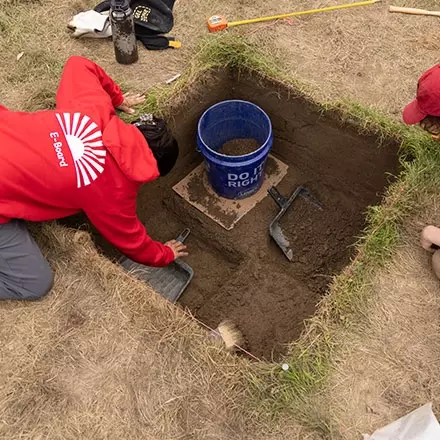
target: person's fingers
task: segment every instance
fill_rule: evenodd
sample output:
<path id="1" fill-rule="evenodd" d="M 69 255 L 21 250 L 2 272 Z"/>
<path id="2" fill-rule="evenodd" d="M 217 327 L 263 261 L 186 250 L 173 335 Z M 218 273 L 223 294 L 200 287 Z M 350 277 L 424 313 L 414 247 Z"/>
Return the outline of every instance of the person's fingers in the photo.
<path id="1" fill-rule="evenodd" d="M 145 99 L 145 96 L 140 94 L 136 94 L 138 95 L 132 97 L 131 99 L 132 101 L 132 105 L 135 105 L 143 103 Z"/>
<path id="2" fill-rule="evenodd" d="M 423 229 L 421 233 L 420 240 L 421 245 L 425 250 L 429 250 L 432 251 L 432 250 L 431 246 L 434 244 L 438 246 L 440 245 L 440 229 L 432 225 L 428 225 Z"/>
<path id="3" fill-rule="evenodd" d="M 187 248 L 183 243 L 176 240 L 172 240 L 170 241 L 165 243 L 165 246 L 167 246 L 171 248 L 174 254 L 175 259 L 186 256 L 188 255 Z"/>
<path id="4" fill-rule="evenodd" d="M 139 93 L 132 95 L 131 92 L 128 92 L 124 94 L 123 93 L 124 101 L 122 105 L 126 105 L 128 107 L 132 107 L 130 106 L 141 104 L 145 99 L 145 95 Z"/>
<path id="5" fill-rule="evenodd" d="M 169 247 L 171 247 L 175 253 L 183 252 L 187 249 L 186 246 L 184 246 L 180 244 L 173 244 L 173 245 Z"/>
<path id="6" fill-rule="evenodd" d="M 423 238 L 422 238 L 420 242 L 423 249 L 428 250 L 426 251 L 434 252 L 434 251 L 431 246 L 432 246 L 433 243 Z"/>
<path id="7" fill-rule="evenodd" d="M 135 110 L 129 107 L 128 105 L 124 104 L 121 107 L 120 105 L 120 110 L 122 110 L 124 112 L 128 114 L 132 114 L 135 113 Z"/>
<path id="8" fill-rule="evenodd" d="M 188 251 L 187 253 L 186 248 L 177 249 L 175 248 L 174 250 L 177 258 L 179 256 L 184 256 L 188 255 Z"/>

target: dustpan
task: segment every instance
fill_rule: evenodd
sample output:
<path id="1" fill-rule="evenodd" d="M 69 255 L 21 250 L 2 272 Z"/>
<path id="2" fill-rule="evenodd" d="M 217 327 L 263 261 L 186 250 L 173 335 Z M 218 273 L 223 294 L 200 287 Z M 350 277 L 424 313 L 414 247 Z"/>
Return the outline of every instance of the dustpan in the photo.
<path id="1" fill-rule="evenodd" d="M 193 269 L 187 264 L 178 258 L 168 266 L 159 268 L 146 266 L 132 261 L 125 256 L 118 262 L 124 269 L 149 285 L 149 286 L 163 297 L 173 303 L 177 301 L 189 284 L 194 274 Z M 190 233 L 190 229 L 185 229 L 176 240 L 183 243 Z"/>
<path id="2" fill-rule="evenodd" d="M 279 206 L 280 210 L 269 226 L 269 233 L 276 243 L 281 249 L 289 261 L 292 261 L 293 257 L 293 252 L 288 239 L 284 233 L 280 225 L 280 221 L 281 219 L 291 206 L 295 199 L 299 196 L 303 197 L 307 201 L 311 203 L 321 210 L 323 209 L 321 204 L 306 187 L 300 186 L 295 190 L 289 198 L 285 197 L 273 186 L 267 190 L 269 194 Z"/>

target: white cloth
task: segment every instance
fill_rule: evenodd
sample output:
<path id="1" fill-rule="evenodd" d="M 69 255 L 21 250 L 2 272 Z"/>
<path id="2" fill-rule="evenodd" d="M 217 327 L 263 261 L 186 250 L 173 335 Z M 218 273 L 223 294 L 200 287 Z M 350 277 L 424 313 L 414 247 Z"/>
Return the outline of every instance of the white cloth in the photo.
<path id="1" fill-rule="evenodd" d="M 440 425 L 432 410 L 432 403 L 428 403 L 403 417 L 384 427 L 374 432 L 371 436 L 365 435 L 364 440 L 440 440 Z"/>
<path id="2" fill-rule="evenodd" d="M 99 13 L 93 10 L 82 12 L 74 16 L 67 26 L 74 31 L 72 36 L 78 38 L 109 38 L 112 34 L 108 13 Z"/>

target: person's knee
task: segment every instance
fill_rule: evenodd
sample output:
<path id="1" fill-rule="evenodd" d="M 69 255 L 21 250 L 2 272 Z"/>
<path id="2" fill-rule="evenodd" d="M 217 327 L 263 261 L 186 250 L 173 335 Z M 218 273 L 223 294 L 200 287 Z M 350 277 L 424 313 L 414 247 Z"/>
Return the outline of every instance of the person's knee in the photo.
<path id="1" fill-rule="evenodd" d="M 432 256 L 432 267 L 433 271 L 437 277 L 438 278 L 440 279 L 440 250 L 437 250 Z"/>
<path id="2" fill-rule="evenodd" d="M 44 297 L 46 295 L 52 290 L 54 282 L 54 276 L 52 271 L 48 265 L 40 272 L 39 272 L 34 282 L 23 296 L 23 300 L 37 300 Z"/>

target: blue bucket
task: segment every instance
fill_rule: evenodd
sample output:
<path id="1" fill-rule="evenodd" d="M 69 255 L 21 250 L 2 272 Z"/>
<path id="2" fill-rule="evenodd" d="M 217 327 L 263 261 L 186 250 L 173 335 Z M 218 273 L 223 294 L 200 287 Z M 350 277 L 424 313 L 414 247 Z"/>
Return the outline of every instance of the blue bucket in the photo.
<path id="1" fill-rule="evenodd" d="M 259 190 L 264 180 L 264 166 L 273 143 L 272 123 L 266 113 L 256 105 L 246 101 L 236 100 L 228 100 L 216 104 L 204 112 L 200 119 L 198 124 L 197 143 L 199 151 L 203 154 L 209 182 L 217 194 L 228 199 L 241 199 L 251 196 Z M 259 143 L 260 147 L 252 153 L 239 156 L 228 156 L 218 152 L 225 142 L 242 138 L 253 138 Z"/>

